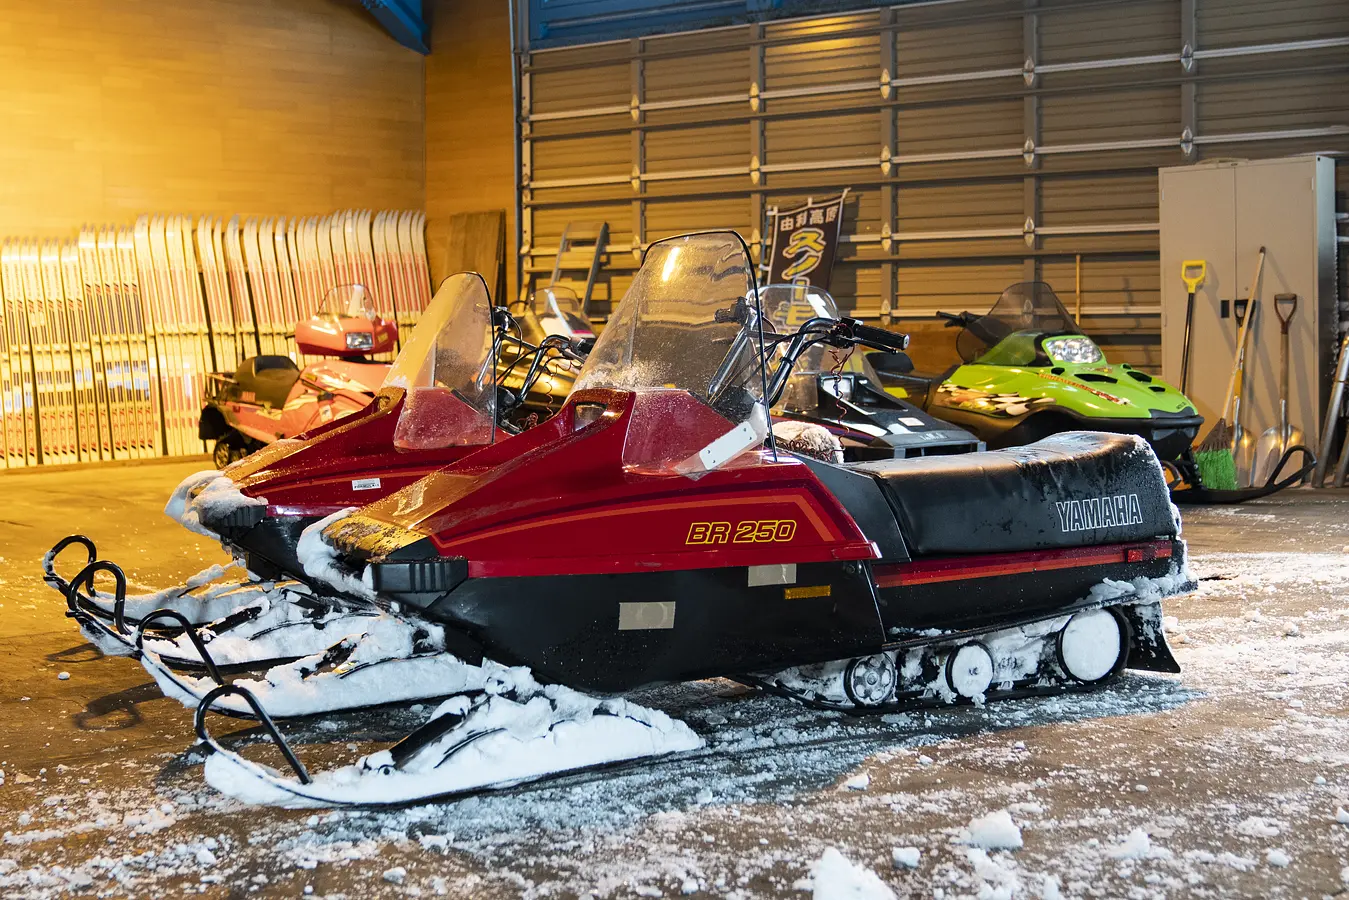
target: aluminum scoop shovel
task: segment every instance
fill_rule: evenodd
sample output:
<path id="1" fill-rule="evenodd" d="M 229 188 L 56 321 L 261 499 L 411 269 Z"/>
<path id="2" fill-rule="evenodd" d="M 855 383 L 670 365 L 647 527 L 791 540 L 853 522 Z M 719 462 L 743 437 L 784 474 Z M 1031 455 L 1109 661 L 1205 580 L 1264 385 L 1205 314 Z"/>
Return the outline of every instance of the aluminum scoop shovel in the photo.
<path id="1" fill-rule="evenodd" d="M 1300 428 L 1290 425 L 1288 412 L 1289 396 L 1290 342 L 1289 331 L 1291 322 L 1297 310 L 1298 295 L 1293 293 L 1275 294 L 1275 309 L 1279 318 L 1281 331 L 1279 424 L 1266 429 L 1259 438 L 1256 445 L 1252 484 L 1263 484 L 1278 464 L 1287 448 L 1304 444 L 1305 436 Z"/>

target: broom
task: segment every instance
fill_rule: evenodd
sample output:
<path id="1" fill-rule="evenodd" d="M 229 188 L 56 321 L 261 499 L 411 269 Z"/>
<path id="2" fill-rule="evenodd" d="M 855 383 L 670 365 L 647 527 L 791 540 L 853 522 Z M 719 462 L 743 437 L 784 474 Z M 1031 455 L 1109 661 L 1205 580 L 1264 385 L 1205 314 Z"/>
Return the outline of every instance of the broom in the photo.
<path id="1" fill-rule="evenodd" d="M 1236 465 L 1232 450 L 1235 433 L 1233 427 L 1225 419 L 1233 403 L 1240 376 L 1244 376 L 1244 354 L 1250 325 L 1255 315 L 1257 285 L 1262 271 L 1266 250 L 1262 245 L 1259 250 L 1256 272 L 1248 296 L 1248 308 L 1238 336 L 1236 353 L 1221 417 L 1194 453 L 1194 460 L 1199 472 L 1200 482 L 1205 488 L 1212 490 L 1236 490 L 1238 486 Z"/>

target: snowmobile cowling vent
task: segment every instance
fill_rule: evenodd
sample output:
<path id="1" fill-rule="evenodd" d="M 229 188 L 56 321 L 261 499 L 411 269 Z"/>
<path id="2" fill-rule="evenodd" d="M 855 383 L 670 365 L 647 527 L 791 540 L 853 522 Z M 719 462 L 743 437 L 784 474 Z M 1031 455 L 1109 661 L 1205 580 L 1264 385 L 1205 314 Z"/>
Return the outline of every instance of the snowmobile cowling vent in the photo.
<path id="1" fill-rule="evenodd" d="M 427 560 L 407 561 L 386 561 L 372 564 L 372 581 L 375 591 L 381 596 L 421 608 L 427 608 L 437 599 L 457 586 L 468 577 L 468 560 L 460 557 Z"/>

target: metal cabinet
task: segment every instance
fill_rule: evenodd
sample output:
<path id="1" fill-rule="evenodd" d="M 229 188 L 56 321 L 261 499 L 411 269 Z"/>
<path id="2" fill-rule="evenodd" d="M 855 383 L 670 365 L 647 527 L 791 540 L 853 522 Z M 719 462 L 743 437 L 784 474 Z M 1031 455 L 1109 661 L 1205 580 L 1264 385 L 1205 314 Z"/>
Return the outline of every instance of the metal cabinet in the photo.
<path id="1" fill-rule="evenodd" d="M 1290 421 L 1316 441 L 1327 401 L 1337 325 L 1333 159 L 1323 155 L 1248 161 L 1218 161 L 1159 170 L 1163 376 L 1179 385 L 1187 295 L 1180 271 L 1184 260 L 1206 260 L 1208 274 L 1195 299 L 1187 392 L 1211 426 L 1221 414 L 1234 359 L 1238 329 L 1233 300 L 1250 296 L 1260 301 L 1249 339 L 1241 417 L 1244 428 L 1256 435 L 1279 420 L 1280 326 L 1273 304 L 1276 294 L 1297 293 L 1298 305 L 1290 327 Z M 1260 280 L 1251 287 L 1261 246 L 1267 251 Z"/>

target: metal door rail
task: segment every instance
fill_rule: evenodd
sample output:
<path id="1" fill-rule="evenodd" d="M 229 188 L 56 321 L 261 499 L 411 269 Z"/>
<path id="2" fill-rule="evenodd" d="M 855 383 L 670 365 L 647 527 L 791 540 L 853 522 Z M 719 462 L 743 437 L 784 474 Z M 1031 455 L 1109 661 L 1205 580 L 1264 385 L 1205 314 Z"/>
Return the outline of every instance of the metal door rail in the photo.
<path id="1" fill-rule="evenodd" d="M 1039 63 L 1028 57 L 1020 67 L 1004 67 L 895 78 L 883 68 L 873 80 L 778 89 L 765 88 L 752 81 L 742 92 L 664 101 L 635 101 L 627 105 L 610 105 L 540 113 L 528 112 L 523 118 L 528 122 L 560 121 L 628 114 L 637 119 L 639 113 L 669 109 L 683 109 L 747 103 L 755 109 L 760 101 L 779 99 L 859 93 L 877 90 L 887 97 L 890 90 L 954 83 L 1021 78 L 1031 85 L 1038 75 L 1130 68 L 1177 63 L 1186 69 L 1195 61 L 1315 51 L 1349 46 L 1349 35 L 1323 38 L 1208 49 L 1192 49 L 1187 46 L 1176 52 L 1118 57 L 1109 57 L 1060 63 Z M 803 44 L 831 35 L 800 39 Z M 723 53 L 728 48 L 717 48 L 706 53 Z"/>

